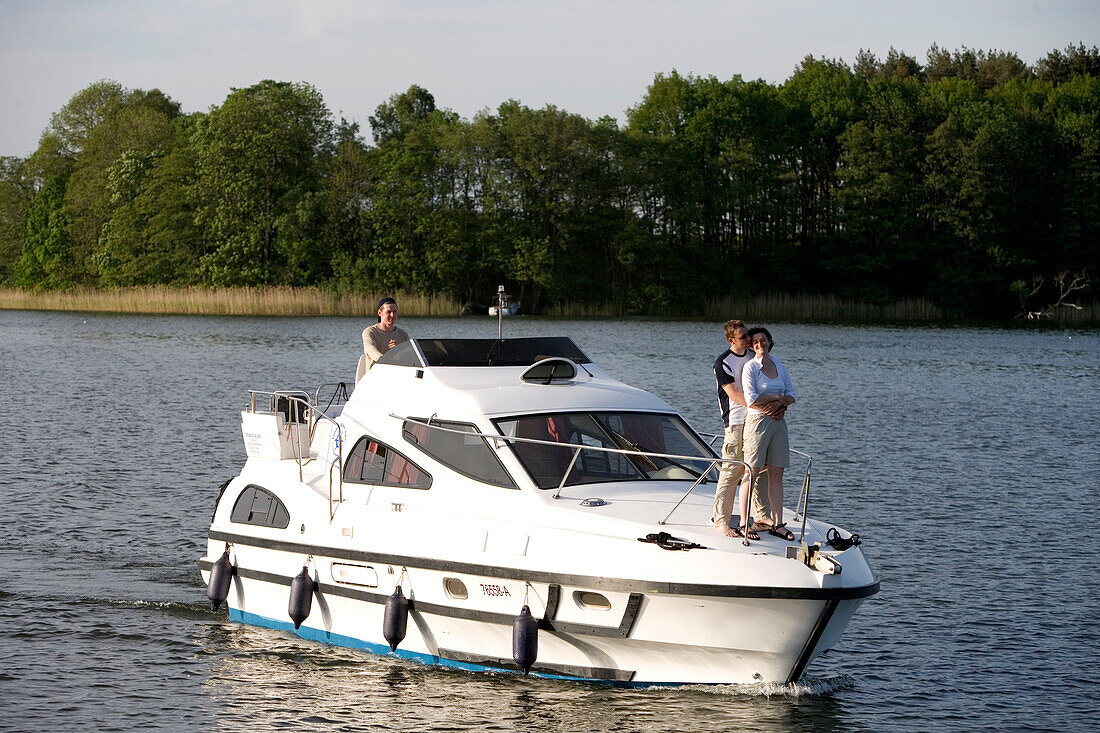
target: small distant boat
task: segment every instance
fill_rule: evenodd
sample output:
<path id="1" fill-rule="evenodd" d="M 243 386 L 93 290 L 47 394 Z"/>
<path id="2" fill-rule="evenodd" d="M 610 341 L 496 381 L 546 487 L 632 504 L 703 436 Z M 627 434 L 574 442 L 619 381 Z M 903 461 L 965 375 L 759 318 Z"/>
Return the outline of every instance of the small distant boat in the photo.
<path id="1" fill-rule="evenodd" d="M 513 316 L 519 314 L 521 306 L 519 302 L 513 302 L 509 304 L 501 307 L 495 305 L 488 308 L 488 314 L 491 316 Z"/>

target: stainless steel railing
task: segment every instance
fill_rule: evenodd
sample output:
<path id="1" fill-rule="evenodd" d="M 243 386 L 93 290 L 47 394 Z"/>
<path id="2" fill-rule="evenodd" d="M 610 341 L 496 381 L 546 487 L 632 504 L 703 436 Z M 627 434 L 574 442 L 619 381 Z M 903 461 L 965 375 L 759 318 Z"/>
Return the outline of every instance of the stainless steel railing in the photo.
<path id="1" fill-rule="evenodd" d="M 343 469 L 343 433 L 340 424 L 313 403 L 307 392 L 297 390 L 285 391 L 272 391 L 250 390 L 249 411 L 256 414 L 257 397 L 267 398 L 267 408 L 264 412 L 279 413 L 280 399 L 286 399 L 288 418 L 282 425 L 294 453 L 294 457 L 299 469 L 299 480 L 304 481 L 304 466 L 315 459 L 309 454 L 318 425 L 323 422 L 331 423 L 336 446 L 335 460 L 329 463 L 327 472 L 330 519 L 335 516 L 335 505 L 343 501 L 342 473 Z M 291 418 L 305 416 L 309 441 L 304 456 L 300 454 L 301 446 L 292 432 L 292 425 L 302 423 Z M 336 481 L 333 480 L 333 469 L 336 469 Z"/>
<path id="2" fill-rule="evenodd" d="M 597 446 L 591 446 L 529 438 L 524 438 L 443 427 L 432 423 L 434 415 L 426 420 L 422 418 L 404 417 L 391 413 L 390 417 L 398 420 L 415 422 L 433 429 L 486 439 L 494 441 L 494 445 L 516 443 L 523 443 L 561 448 L 566 447 L 573 449 L 571 460 L 552 497 L 558 500 L 582 450 L 645 458 L 659 458 L 676 461 L 709 462 L 706 470 L 702 471 L 689 488 L 658 524 L 664 525 L 675 511 L 698 486 L 714 471 L 720 466 L 729 465 L 743 465 L 749 472 L 751 481 L 755 475 L 753 469 L 742 461 L 714 456 L 693 456 Z"/>
<path id="3" fill-rule="evenodd" d="M 798 521 L 800 514 L 802 524 L 798 542 L 802 542 L 805 537 L 813 460 L 811 455 L 791 448 L 791 452 L 802 457 L 807 461 L 798 503 L 794 516 L 795 521 Z M 723 435 L 708 433 L 698 433 L 703 437 L 708 439 L 708 446 L 713 447 L 715 440 L 725 437 Z M 750 473 L 750 481 L 754 481 L 753 470 L 745 464 Z"/>
<path id="4" fill-rule="evenodd" d="M 813 458 L 809 455 L 800 451 L 790 448 L 791 452 L 803 457 L 807 460 L 807 464 L 804 474 L 802 489 L 800 493 L 799 503 L 796 507 L 794 518 L 797 522 L 800 513 L 802 516 L 802 522 L 799 540 L 800 544 L 803 541 L 805 536 L 810 489 L 810 480 L 813 462 Z"/>

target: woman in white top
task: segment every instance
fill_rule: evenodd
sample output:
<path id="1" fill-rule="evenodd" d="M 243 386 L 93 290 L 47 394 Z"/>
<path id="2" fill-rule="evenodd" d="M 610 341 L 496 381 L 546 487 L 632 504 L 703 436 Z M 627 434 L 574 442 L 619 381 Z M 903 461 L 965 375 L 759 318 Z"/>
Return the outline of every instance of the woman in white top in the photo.
<path id="1" fill-rule="evenodd" d="M 742 383 L 746 404 L 749 408 L 744 430 L 744 460 L 755 471 L 766 467 L 769 503 L 772 509 L 772 516 L 765 521 L 758 517 L 757 526 L 789 542 L 795 538 L 783 521 L 783 496 L 782 481 L 784 469 L 788 466 L 790 456 L 787 427 L 784 417 L 786 409 L 796 401 L 790 375 L 780 360 L 770 354 L 774 341 L 767 329 L 758 327 L 749 330 L 750 341 L 755 357 L 743 366 Z M 764 404 L 778 402 L 781 409 L 775 417 L 767 416 L 761 409 Z"/>

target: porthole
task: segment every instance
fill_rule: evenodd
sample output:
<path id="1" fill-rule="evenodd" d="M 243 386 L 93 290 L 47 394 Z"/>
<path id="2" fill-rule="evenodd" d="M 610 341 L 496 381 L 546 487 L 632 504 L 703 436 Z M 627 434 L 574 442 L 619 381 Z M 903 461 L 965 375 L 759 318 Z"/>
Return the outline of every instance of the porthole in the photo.
<path id="1" fill-rule="evenodd" d="M 463 581 L 457 578 L 449 577 L 444 579 L 444 589 L 448 596 L 457 600 L 466 600 L 468 597 L 468 591 Z"/>
<path id="2" fill-rule="evenodd" d="M 573 592 L 573 600 L 581 609 L 598 610 L 606 611 L 611 609 L 611 603 L 604 595 L 594 592 L 577 590 Z"/>

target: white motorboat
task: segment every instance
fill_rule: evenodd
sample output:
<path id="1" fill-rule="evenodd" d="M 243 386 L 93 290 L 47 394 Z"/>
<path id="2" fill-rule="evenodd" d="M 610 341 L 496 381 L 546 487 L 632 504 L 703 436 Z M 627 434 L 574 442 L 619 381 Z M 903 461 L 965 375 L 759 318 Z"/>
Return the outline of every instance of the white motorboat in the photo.
<path id="1" fill-rule="evenodd" d="M 665 401 L 608 376 L 568 338 L 516 339 L 416 339 L 391 349 L 359 380 L 347 401 L 325 399 L 332 386 L 314 392 L 254 392 L 241 420 L 247 458 L 241 473 L 222 485 L 200 569 L 213 607 L 226 602 L 231 620 L 297 633 L 308 639 L 466 669 L 523 670 L 537 675 L 632 684 L 795 682 L 814 658 L 835 645 L 861 601 L 878 591 L 879 581 L 850 533 L 804 515 L 809 497 L 809 468 L 792 524 L 800 544 L 765 534 L 753 542 L 719 536 L 710 526 L 714 482 L 720 458 Z"/>

